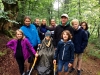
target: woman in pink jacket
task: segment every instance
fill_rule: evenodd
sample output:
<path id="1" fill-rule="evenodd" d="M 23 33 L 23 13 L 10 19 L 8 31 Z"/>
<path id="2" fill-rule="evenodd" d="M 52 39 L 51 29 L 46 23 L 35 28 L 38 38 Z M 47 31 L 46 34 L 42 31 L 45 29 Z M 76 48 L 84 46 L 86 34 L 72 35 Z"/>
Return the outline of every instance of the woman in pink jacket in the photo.
<path id="1" fill-rule="evenodd" d="M 29 58 L 30 56 L 30 52 L 32 52 L 37 58 L 38 56 L 38 55 L 28 40 L 28 39 L 25 38 L 23 32 L 19 29 L 17 30 L 16 31 L 16 35 L 15 39 L 13 39 L 7 43 L 7 47 L 8 47 L 14 51 L 14 57 L 15 57 L 17 62 L 19 66 L 20 74 L 22 75 L 24 72 L 24 64 L 25 60 Z"/>

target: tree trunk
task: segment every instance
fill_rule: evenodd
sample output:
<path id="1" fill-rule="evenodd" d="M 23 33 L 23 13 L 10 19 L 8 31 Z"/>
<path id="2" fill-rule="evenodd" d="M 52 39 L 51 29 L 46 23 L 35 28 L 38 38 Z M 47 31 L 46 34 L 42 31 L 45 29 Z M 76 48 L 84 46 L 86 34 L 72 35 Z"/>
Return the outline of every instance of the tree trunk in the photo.
<path id="1" fill-rule="evenodd" d="M 2 2 L 4 6 L 4 12 L 8 12 L 7 16 L 8 18 L 7 19 L 11 20 L 15 20 L 15 22 L 17 17 L 18 11 L 18 2 L 16 0 L 15 4 L 9 4 L 5 1 L 2 0 Z M 1 24 L 1 28 L 0 29 L 2 29 L 2 31 L 6 30 L 10 30 L 8 29 L 11 28 L 13 24 L 13 23 L 5 19 L 3 19 L 0 23 Z M 1 19 L 0 18 L 0 20 L 1 20 Z"/>

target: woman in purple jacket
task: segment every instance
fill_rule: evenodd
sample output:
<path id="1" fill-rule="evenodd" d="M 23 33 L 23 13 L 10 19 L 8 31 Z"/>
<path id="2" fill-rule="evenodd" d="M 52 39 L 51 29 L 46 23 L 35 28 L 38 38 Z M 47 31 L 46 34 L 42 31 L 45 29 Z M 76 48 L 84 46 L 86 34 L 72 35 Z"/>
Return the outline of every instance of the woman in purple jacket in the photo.
<path id="1" fill-rule="evenodd" d="M 16 35 L 15 39 L 13 39 L 7 43 L 7 47 L 8 47 L 14 51 L 14 57 L 15 57 L 17 62 L 19 66 L 20 74 L 22 75 L 24 72 L 24 64 L 25 60 L 29 58 L 30 56 L 30 50 L 37 58 L 38 56 L 38 54 L 37 54 L 28 40 L 28 39 L 25 38 L 23 32 L 19 29 L 17 30 L 16 31 Z"/>

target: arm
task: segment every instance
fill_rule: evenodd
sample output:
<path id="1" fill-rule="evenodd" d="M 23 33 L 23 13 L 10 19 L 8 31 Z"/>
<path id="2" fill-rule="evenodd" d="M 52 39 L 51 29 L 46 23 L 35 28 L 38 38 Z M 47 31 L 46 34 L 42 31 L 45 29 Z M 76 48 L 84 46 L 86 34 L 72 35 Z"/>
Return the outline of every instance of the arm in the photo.
<path id="1" fill-rule="evenodd" d="M 47 30 L 53 31 L 55 28 L 53 27 L 46 26 Z"/>
<path id="2" fill-rule="evenodd" d="M 84 31 L 82 34 L 82 43 L 81 48 L 84 50 L 86 48 L 88 41 L 88 37 L 86 33 Z"/>
<path id="3" fill-rule="evenodd" d="M 29 39 L 24 39 L 26 40 L 26 44 L 29 49 L 30 51 L 31 49 L 31 51 L 35 56 L 36 52 L 34 48 L 33 48 L 31 44 L 28 40 Z"/>
<path id="4" fill-rule="evenodd" d="M 70 47 L 71 50 L 70 51 L 71 56 L 70 61 L 71 65 L 73 63 L 74 59 L 74 53 L 75 49 L 74 48 L 74 44 L 72 43 Z"/>
<path id="5" fill-rule="evenodd" d="M 57 46 L 56 39 L 57 35 L 56 37 L 57 30 L 57 26 L 54 31 L 53 42 L 54 47 L 56 48 Z"/>
<path id="6" fill-rule="evenodd" d="M 12 40 L 7 43 L 7 47 L 13 50 L 14 50 L 14 40 Z"/>

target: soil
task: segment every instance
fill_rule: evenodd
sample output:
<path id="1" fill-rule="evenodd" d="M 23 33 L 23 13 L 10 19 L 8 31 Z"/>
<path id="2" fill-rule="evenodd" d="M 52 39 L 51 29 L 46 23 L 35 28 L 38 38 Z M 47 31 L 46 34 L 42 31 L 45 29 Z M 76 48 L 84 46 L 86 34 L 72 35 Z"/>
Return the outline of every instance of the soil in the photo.
<path id="1" fill-rule="evenodd" d="M 0 33 L 0 52 L 5 52 L 6 54 L 2 56 L 0 56 L 0 75 L 20 75 L 19 72 L 18 66 L 16 61 L 13 55 L 13 54 L 12 50 L 11 50 L 7 48 L 6 47 L 6 43 L 11 39 L 6 36 Z M 89 57 L 85 54 L 83 58 L 82 69 L 82 73 L 81 71 L 82 75 L 100 75 L 100 59 L 98 59 L 94 57 Z M 74 73 L 68 74 L 71 75 L 77 75 L 76 71 L 72 72 Z M 36 75 L 34 71 L 32 74 L 32 75 Z"/>

